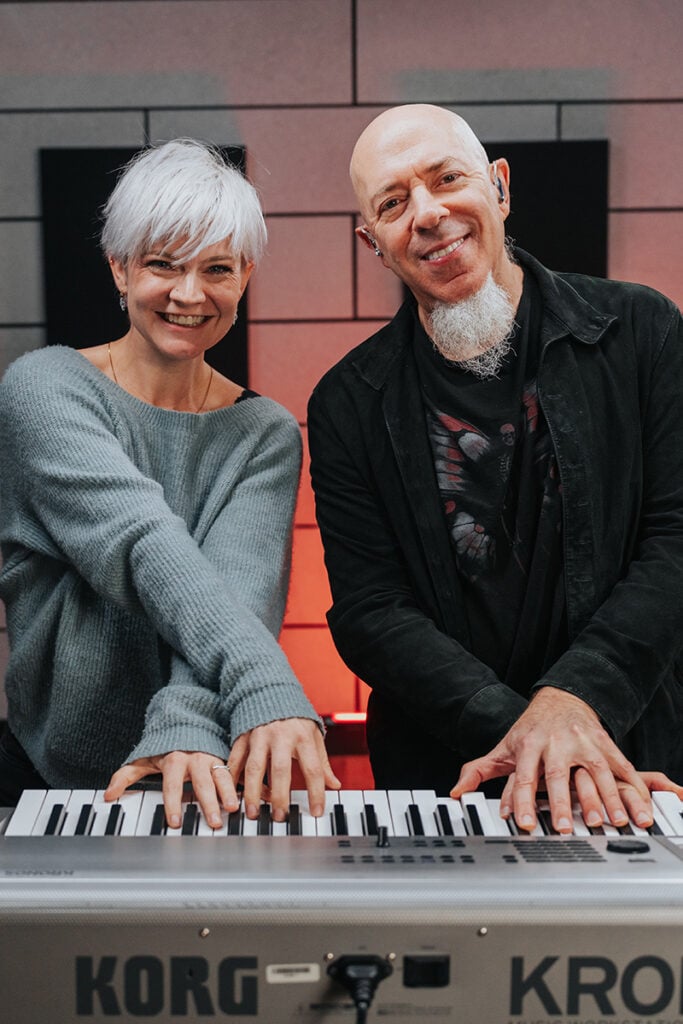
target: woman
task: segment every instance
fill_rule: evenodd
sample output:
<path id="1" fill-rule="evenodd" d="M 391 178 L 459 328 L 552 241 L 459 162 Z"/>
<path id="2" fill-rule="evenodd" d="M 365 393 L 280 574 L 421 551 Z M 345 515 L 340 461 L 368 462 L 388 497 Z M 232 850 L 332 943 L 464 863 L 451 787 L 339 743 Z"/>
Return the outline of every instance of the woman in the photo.
<path id="1" fill-rule="evenodd" d="M 325 785 L 339 788 L 326 756 L 320 722 L 277 643 L 287 592 L 292 517 L 300 465 L 300 437 L 296 421 L 276 403 L 247 391 L 211 368 L 204 357 L 235 322 L 237 305 L 265 243 L 265 223 L 254 188 L 212 148 L 185 138 L 142 152 L 127 167 L 105 207 L 102 244 L 131 327 L 121 339 L 79 351 L 60 346 L 38 350 L 14 362 L 0 386 L 1 474 L 0 527 L 3 561 L 0 595 L 5 602 L 11 654 L 6 678 L 9 732 L 0 751 L 0 804 L 13 805 L 24 787 L 106 787 L 110 801 L 148 774 L 161 772 L 168 824 L 180 825 L 182 785 L 189 780 L 211 826 L 220 825 L 220 811 L 239 807 L 234 783 L 243 776 L 246 814 L 256 817 L 266 771 L 275 820 L 283 820 L 288 808 L 292 757 L 300 761 L 313 814 L 323 813 Z"/>

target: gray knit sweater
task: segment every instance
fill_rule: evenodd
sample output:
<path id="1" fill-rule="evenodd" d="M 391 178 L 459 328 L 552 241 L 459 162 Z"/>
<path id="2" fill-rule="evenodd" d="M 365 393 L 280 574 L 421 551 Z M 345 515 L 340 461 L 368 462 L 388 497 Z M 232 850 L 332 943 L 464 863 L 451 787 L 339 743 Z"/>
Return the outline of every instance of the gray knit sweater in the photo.
<path id="1" fill-rule="evenodd" d="M 0 386 L 0 538 L 3 560 L 0 594 L 6 605 L 10 653 L 6 682 L 10 726 L 41 775 L 54 787 L 105 786 L 112 772 L 129 760 L 172 750 L 202 750 L 226 758 L 231 740 L 259 724 L 288 717 L 318 719 L 277 642 L 288 586 L 292 517 L 301 458 L 300 434 L 293 417 L 273 401 L 259 397 L 201 415 L 163 410 L 130 396 L 73 349 L 55 346 L 27 354 L 10 366 Z"/>

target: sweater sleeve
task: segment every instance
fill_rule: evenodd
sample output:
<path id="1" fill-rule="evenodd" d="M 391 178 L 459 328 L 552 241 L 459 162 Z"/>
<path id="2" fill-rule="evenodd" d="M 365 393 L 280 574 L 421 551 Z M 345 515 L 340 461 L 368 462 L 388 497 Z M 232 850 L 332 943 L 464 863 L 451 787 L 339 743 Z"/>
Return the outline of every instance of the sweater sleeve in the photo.
<path id="1" fill-rule="evenodd" d="M 267 514 L 256 520 L 248 515 L 249 496 L 257 479 L 261 484 L 270 475 L 263 504 L 266 512 L 284 501 L 285 510 L 291 508 L 292 474 L 296 477 L 297 457 L 277 459 L 283 438 L 266 453 L 256 447 L 244 480 L 243 501 L 239 497 L 206 527 L 204 538 L 192 537 L 184 520 L 168 507 L 161 485 L 138 469 L 118 437 L 115 408 L 104 404 L 95 388 L 84 386 L 83 375 L 72 371 L 53 379 L 21 359 L 7 372 L 1 388 L 0 423 L 5 445 L 22 468 L 14 473 L 14 486 L 22 509 L 20 542 L 69 563 L 99 595 L 133 613 L 143 614 L 191 671 L 178 673 L 193 682 L 181 700 L 207 721 L 206 736 L 215 736 L 215 717 L 220 712 L 220 725 L 230 722 L 231 736 L 284 716 L 317 718 L 275 637 L 279 622 L 264 595 L 271 592 L 261 573 L 254 572 L 254 586 L 242 574 L 236 587 L 228 555 L 215 557 L 216 548 L 237 540 L 251 548 L 253 558 L 271 550 L 259 535 L 266 528 Z M 164 729 L 173 750 L 179 725 L 163 726 L 164 715 L 150 707 L 150 726 L 160 743 Z M 220 528 L 234 511 L 234 531 Z M 289 544 L 286 530 L 279 543 Z"/>
<path id="2" fill-rule="evenodd" d="M 214 485 L 214 500 L 206 501 L 195 532 L 195 537 L 202 552 L 229 587 L 239 586 L 239 601 L 256 615 L 277 638 L 284 614 L 290 571 L 291 530 L 301 459 L 301 440 L 298 428 L 293 421 L 277 418 L 231 488 L 230 501 L 224 501 L 220 478 Z M 144 735 L 128 760 L 172 749 L 202 749 L 223 757 L 227 756 L 230 741 L 257 724 L 260 701 L 260 683 L 250 689 L 244 687 L 239 707 L 231 707 L 221 696 L 204 690 L 190 665 L 179 653 L 173 653 L 169 684 L 152 698 L 147 712 Z M 279 718 L 290 717 L 284 704 Z M 258 417 L 258 406 L 252 405 L 253 415 Z M 228 674 L 238 668 L 227 665 Z"/>

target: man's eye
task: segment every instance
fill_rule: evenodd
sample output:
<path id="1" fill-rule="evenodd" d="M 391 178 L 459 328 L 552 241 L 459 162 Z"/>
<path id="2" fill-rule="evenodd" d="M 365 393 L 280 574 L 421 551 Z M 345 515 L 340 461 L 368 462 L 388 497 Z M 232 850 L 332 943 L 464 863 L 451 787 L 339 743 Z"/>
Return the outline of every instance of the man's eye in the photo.
<path id="1" fill-rule="evenodd" d="M 442 183 L 447 184 L 451 184 L 457 181 L 459 174 L 458 172 L 449 172 L 442 176 Z"/>
<path id="2" fill-rule="evenodd" d="M 384 202 L 380 208 L 380 215 L 391 211 L 396 208 L 399 204 L 400 200 L 395 197 Z"/>

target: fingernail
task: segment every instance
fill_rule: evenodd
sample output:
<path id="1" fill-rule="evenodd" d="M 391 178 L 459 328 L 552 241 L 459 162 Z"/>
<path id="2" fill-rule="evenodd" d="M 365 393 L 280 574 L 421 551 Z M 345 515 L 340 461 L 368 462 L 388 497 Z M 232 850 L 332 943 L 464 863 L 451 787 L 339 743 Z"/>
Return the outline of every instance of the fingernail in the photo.
<path id="1" fill-rule="evenodd" d="M 500 817 L 506 818 L 510 816 L 511 810 L 510 806 L 506 805 L 501 805 L 500 810 Z"/>
<path id="2" fill-rule="evenodd" d="M 642 811 L 637 814 L 636 821 L 637 825 L 641 827 L 647 827 L 652 823 L 652 819 L 650 815 L 643 811 Z"/>
<path id="3" fill-rule="evenodd" d="M 567 817 L 563 817 L 559 819 L 557 826 L 558 831 L 563 832 L 572 830 L 572 823 Z"/>
<path id="4" fill-rule="evenodd" d="M 215 829 L 222 827 L 222 821 L 221 816 L 215 815 L 210 818 L 210 828 Z"/>
<path id="5" fill-rule="evenodd" d="M 532 816 L 528 813 L 522 815 L 519 822 L 522 827 L 533 827 L 534 821 Z"/>
<path id="6" fill-rule="evenodd" d="M 256 805 L 252 804 L 247 804 L 247 816 L 250 818 L 256 818 L 259 813 L 259 809 Z"/>
<path id="7" fill-rule="evenodd" d="M 181 823 L 180 815 L 171 815 L 169 823 L 169 826 L 174 829 L 179 828 Z"/>
<path id="8" fill-rule="evenodd" d="M 590 812 L 586 820 L 586 824 L 590 827 L 596 827 L 602 824 L 602 819 L 598 812 L 594 811 Z"/>
<path id="9" fill-rule="evenodd" d="M 613 823 L 618 826 L 624 826 L 628 821 L 628 816 L 623 812 L 616 812 L 613 817 Z"/>

